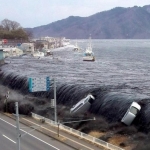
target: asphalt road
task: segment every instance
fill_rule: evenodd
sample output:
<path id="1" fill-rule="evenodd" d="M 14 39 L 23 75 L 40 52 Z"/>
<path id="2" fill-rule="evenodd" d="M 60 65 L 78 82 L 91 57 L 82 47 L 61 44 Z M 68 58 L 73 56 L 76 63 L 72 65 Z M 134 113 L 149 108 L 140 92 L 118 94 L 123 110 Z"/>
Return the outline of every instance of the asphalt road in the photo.
<path id="1" fill-rule="evenodd" d="M 20 132 L 22 136 L 20 139 L 20 150 L 73 150 L 72 148 L 66 145 L 45 135 L 35 130 L 26 134 L 24 134 L 32 129 L 20 123 Z M 7 116 L 0 115 L 0 149 L 5 150 L 18 150 L 17 145 L 17 137 L 16 126 L 16 122 L 10 118 L 6 117 Z"/>

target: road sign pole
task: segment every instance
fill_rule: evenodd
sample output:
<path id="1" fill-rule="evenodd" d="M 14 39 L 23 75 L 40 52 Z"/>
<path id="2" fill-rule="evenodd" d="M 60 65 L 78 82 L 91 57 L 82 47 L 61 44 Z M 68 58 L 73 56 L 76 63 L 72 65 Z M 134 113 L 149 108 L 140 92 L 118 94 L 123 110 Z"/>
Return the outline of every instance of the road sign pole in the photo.
<path id="1" fill-rule="evenodd" d="M 20 132 L 19 119 L 18 106 L 18 102 L 15 102 L 16 112 L 16 123 L 17 137 L 17 144 L 18 150 L 20 150 Z"/>
<path id="2" fill-rule="evenodd" d="M 57 108 L 56 95 L 56 82 L 54 77 L 54 107 L 55 121 L 55 125 L 57 122 Z"/>

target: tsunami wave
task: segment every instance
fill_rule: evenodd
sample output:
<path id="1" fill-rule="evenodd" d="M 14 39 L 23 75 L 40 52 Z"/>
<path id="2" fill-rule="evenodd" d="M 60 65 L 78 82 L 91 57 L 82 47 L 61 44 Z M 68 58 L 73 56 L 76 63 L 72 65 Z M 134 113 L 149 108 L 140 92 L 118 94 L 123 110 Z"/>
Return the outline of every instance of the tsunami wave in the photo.
<path id="1" fill-rule="evenodd" d="M 76 85 L 72 85 L 61 83 L 60 82 L 57 86 L 57 104 L 65 106 L 69 109 L 81 99 L 90 93 L 95 97 L 95 101 L 93 102 L 89 111 L 89 113 L 91 113 L 97 116 L 101 116 L 105 118 L 109 122 L 111 123 L 116 122 L 120 122 L 125 113 L 133 101 L 138 102 L 141 106 L 141 110 L 137 116 L 133 123 L 140 131 L 149 132 L 150 130 L 150 98 L 146 97 L 141 97 L 138 95 L 123 93 L 119 92 L 115 92 L 108 86 L 92 86 Z M 50 89 L 50 91 L 44 92 L 38 92 L 30 93 L 28 89 L 28 78 L 11 73 L 11 74 L 1 71 L 0 74 L 0 84 L 16 91 L 17 91 L 23 95 L 32 95 L 39 98 L 43 98 L 47 101 L 48 101 L 53 98 L 53 88 Z M 28 102 L 26 102 L 26 107 L 28 107 L 28 111 L 23 111 L 23 108 L 21 112 L 25 114 L 30 112 L 37 109 L 32 105 L 32 101 Z M 25 104 L 25 102 L 22 103 Z M 9 107 L 10 108 L 13 106 Z"/>

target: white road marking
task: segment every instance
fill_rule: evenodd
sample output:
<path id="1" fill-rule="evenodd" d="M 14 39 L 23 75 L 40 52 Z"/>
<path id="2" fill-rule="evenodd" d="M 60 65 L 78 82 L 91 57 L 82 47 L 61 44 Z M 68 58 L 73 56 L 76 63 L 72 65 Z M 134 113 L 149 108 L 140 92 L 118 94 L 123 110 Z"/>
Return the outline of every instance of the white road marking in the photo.
<path id="1" fill-rule="evenodd" d="M 33 137 L 42 142 L 56 149 L 57 150 L 61 150 L 57 148 L 50 144 L 46 142 L 41 139 L 40 139 L 33 135 L 21 129 L 20 130 L 22 131 Z M 16 126 L 6 121 L 1 118 L 0 119 L 1 120 L 10 125 L 14 127 L 16 127 Z"/>
<path id="2" fill-rule="evenodd" d="M 27 121 L 32 123 L 33 124 L 38 125 L 36 126 L 41 126 L 41 128 L 45 129 L 53 133 L 57 134 L 57 133 L 53 131 L 42 126 L 31 121 L 24 118 L 21 118 Z M 73 142 L 85 147 L 91 150 L 95 150 L 94 149 L 87 147 L 87 146 L 73 140 L 64 136 L 60 134 L 61 136 L 71 141 L 73 141 Z"/>
<path id="3" fill-rule="evenodd" d="M 9 140 L 14 143 L 17 143 L 8 137 L 4 135 L 3 136 Z"/>

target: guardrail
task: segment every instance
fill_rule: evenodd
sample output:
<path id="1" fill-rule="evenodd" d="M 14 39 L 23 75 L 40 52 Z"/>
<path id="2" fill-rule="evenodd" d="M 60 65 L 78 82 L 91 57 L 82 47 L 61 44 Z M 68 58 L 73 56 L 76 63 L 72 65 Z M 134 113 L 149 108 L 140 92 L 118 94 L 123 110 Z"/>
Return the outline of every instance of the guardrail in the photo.
<path id="1" fill-rule="evenodd" d="M 107 148 L 113 150 L 125 150 L 112 144 L 108 143 L 104 141 L 89 135 L 74 129 L 64 125 L 60 123 L 59 125 L 59 129 L 62 130 L 69 132 L 71 134 L 75 135 L 79 137 L 87 140 L 94 143 Z M 38 115 L 34 113 L 32 113 L 32 117 L 36 119 L 40 119 L 46 121 L 44 122 L 53 126 L 57 127 L 58 125 L 56 122 L 46 118 L 42 116 Z"/>

